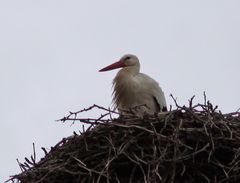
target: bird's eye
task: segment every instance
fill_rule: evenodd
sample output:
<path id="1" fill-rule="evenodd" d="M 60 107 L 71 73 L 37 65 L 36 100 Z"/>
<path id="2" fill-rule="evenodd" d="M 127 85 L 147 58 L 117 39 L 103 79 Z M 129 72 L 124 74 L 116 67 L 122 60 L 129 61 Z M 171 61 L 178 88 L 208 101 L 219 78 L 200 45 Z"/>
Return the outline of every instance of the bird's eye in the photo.
<path id="1" fill-rule="evenodd" d="M 129 56 L 124 59 L 127 60 L 131 58 Z"/>

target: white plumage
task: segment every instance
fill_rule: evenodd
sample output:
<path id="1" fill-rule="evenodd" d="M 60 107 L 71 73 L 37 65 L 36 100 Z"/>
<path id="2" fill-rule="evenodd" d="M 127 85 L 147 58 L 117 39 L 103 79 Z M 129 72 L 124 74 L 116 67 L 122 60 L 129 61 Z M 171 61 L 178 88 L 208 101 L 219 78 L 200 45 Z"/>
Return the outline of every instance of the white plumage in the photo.
<path id="1" fill-rule="evenodd" d="M 122 68 L 117 74 L 113 81 L 113 88 L 114 86 L 113 95 L 113 101 L 118 110 L 123 114 L 130 110 L 138 115 L 144 115 L 145 113 L 150 114 L 159 113 L 157 112 L 167 111 L 166 102 L 164 94 L 162 90 L 156 81 L 147 75 L 139 72 L 140 70 L 140 64 L 138 59 L 135 55 L 127 54 L 122 57 L 119 61 L 104 68 L 99 71 L 101 72 L 119 68 Z"/>

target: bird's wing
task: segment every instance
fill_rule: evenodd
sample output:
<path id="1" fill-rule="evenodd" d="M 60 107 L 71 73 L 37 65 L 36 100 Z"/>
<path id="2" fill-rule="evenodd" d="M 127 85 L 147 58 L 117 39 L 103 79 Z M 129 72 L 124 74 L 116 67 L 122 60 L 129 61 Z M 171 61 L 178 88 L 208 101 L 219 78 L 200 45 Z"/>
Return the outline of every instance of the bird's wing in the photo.
<path id="1" fill-rule="evenodd" d="M 142 73 L 138 74 L 136 79 L 144 90 L 145 91 L 151 95 L 153 96 L 153 98 L 158 104 L 161 110 L 159 111 L 165 111 L 167 110 L 167 106 L 165 97 L 164 93 L 158 83 L 153 79 L 147 75 Z"/>

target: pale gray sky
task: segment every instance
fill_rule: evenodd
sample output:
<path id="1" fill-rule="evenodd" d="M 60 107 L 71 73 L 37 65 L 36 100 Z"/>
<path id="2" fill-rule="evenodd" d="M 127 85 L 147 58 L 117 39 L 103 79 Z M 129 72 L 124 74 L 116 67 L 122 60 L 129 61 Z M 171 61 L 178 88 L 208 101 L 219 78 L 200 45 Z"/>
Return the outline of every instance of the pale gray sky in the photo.
<path id="1" fill-rule="evenodd" d="M 75 111 L 96 104 L 107 107 L 111 105 L 111 82 L 117 71 L 102 73 L 96 72 L 101 68 L 118 60 L 124 53 L 133 53 L 139 57 L 142 67 L 142 71 L 157 80 L 165 92 L 168 104 L 173 103 L 169 97 L 170 93 L 177 97 L 180 104 L 187 104 L 187 100 L 196 94 L 196 102 L 203 102 L 203 92 L 206 91 L 208 98 L 224 112 L 236 111 L 240 106 L 240 87 L 239 83 L 240 53 L 240 0 L 203 0 L 199 1 L 185 0 L 173 0 L 169 1 L 157 0 L 150 1 L 128 0 L 115 1 L 105 0 L 98 1 L 88 0 L 83 1 L 75 0 L 43 0 L 39 1 L 27 0 L 0 1 L 0 82 L 1 86 L 0 95 L 0 114 L 1 118 L 0 131 L 1 157 L 0 155 L 0 183 L 11 175 L 19 172 L 16 157 L 23 161 L 25 156 L 29 157 L 32 153 L 32 142 L 36 144 L 38 158 L 42 157 L 41 147 L 49 147 L 56 144 L 62 138 L 71 135 L 74 130 L 79 130 L 81 125 L 62 124 L 53 121 L 64 116 L 69 111 Z M 100 112 L 96 111 L 88 113 L 88 117 L 97 117 Z"/>

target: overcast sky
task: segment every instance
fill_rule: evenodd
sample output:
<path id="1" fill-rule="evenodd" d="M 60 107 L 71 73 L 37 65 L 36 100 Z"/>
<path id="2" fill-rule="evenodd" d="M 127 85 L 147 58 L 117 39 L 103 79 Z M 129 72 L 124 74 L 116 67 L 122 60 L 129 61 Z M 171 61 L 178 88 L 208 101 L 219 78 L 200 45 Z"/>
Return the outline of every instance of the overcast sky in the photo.
<path id="1" fill-rule="evenodd" d="M 141 64 L 141 71 L 149 75 L 158 81 L 165 93 L 168 105 L 174 104 L 169 96 L 171 92 L 178 100 L 180 104 L 187 104 L 189 98 L 196 94 L 196 103 L 203 102 L 203 92 L 206 91 L 208 98 L 225 113 L 236 111 L 240 106 L 240 86 L 239 82 L 240 74 L 240 0 L 203 0 L 199 1 L 185 0 L 173 0 L 167 1 L 155 0 L 151 1 L 127 0 L 116 1 L 106 0 L 96 1 L 64 0 L 9 0 L 0 2 L 0 104 L 0 140 L 1 148 L 0 165 L 0 183 L 7 179 L 9 175 L 21 172 L 15 159 L 18 158 L 22 163 L 25 156 L 29 157 L 33 152 L 31 143 L 35 142 L 38 158 L 42 157 L 41 147 L 49 147 L 54 145 L 64 137 L 70 136 L 74 130 L 82 129 L 80 124 L 71 125 L 66 123 L 64 124 L 54 121 L 66 115 L 70 111 L 75 111 L 96 104 L 106 107 L 111 105 L 111 82 L 117 71 L 98 73 L 99 69 L 118 60 L 124 53 L 133 53 L 139 57 Z M 86 114 L 90 117 L 97 117 L 101 112 L 96 110 Z"/>

